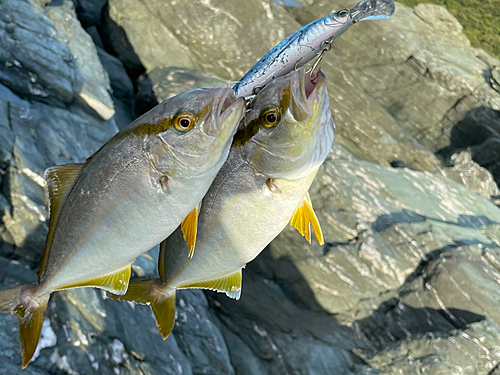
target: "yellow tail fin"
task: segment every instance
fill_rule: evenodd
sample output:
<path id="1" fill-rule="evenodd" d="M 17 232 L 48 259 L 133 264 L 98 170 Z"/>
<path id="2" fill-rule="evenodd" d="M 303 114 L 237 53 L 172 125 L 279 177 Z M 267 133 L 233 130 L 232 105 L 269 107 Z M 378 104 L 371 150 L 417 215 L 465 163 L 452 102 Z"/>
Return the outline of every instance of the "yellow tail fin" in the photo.
<path id="1" fill-rule="evenodd" d="M 132 301 L 137 303 L 150 305 L 156 318 L 156 323 L 163 338 L 166 339 L 170 334 L 173 328 L 175 321 L 175 308 L 176 296 L 174 291 L 170 294 L 166 295 L 163 290 L 160 280 L 151 280 L 139 281 L 130 283 L 127 292 L 123 295 L 120 296 L 108 294 L 109 297 L 114 299 Z"/>
<path id="2" fill-rule="evenodd" d="M 32 358 L 38 344 L 41 332 L 48 301 L 48 296 L 42 300 L 35 300 L 30 290 L 32 286 L 25 286 L 16 288 L 0 291 L 0 311 L 8 312 L 16 314 L 18 318 L 20 330 L 21 353 L 22 359 L 22 369 L 26 368 Z"/>

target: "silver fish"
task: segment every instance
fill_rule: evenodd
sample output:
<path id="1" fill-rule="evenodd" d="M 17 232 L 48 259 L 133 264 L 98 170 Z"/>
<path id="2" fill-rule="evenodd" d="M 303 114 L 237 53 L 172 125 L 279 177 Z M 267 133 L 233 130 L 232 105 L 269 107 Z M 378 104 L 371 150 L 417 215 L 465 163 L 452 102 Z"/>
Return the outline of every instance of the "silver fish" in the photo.
<path id="1" fill-rule="evenodd" d="M 327 16 L 312 22 L 289 36 L 277 45 L 252 67 L 233 88 L 237 97 L 250 97 L 274 79 L 284 75 L 295 69 L 305 65 L 324 50 L 326 51 L 333 42 L 353 25 L 359 21 L 384 19 L 389 17 L 395 12 L 395 5 L 393 0 L 363 0 L 350 10 L 345 9 L 332 13 Z"/>
<path id="2" fill-rule="evenodd" d="M 166 238 L 190 213 L 199 204 L 228 155 L 232 139 L 245 107 L 245 100 L 236 98 L 230 88 L 192 90 L 169 99 L 142 116 L 116 135 L 83 164 L 71 164 L 50 168 L 45 172 L 49 190 L 51 215 L 44 257 L 40 269 L 38 283 L 0 291 L 0 311 L 15 313 L 19 317 L 23 369 L 27 366 L 37 346 L 49 296 L 54 291 L 77 287 L 94 286 L 119 294 L 125 293 L 129 283 L 131 263 L 140 255 Z"/>
<path id="3" fill-rule="evenodd" d="M 236 135 L 228 158 L 202 202 L 198 220 L 198 230 L 195 253 L 192 259 L 188 256 L 190 251 L 179 229 L 162 243 L 159 262 L 160 279 L 132 282 L 126 294 L 114 298 L 150 304 L 156 317 L 159 329 L 165 339 L 170 333 L 174 323 L 175 295 L 177 289 L 198 288 L 221 291 L 234 298 L 239 298 L 241 289 L 242 268 L 251 261 L 290 223 L 311 242 L 311 226 L 319 242 L 323 242 L 321 230 L 309 197 L 308 190 L 319 168 L 330 151 L 334 135 L 334 123 L 329 109 L 326 76 L 320 72 L 314 83 L 304 68 L 273 81 L 260 92 L 251 103 Z"/>

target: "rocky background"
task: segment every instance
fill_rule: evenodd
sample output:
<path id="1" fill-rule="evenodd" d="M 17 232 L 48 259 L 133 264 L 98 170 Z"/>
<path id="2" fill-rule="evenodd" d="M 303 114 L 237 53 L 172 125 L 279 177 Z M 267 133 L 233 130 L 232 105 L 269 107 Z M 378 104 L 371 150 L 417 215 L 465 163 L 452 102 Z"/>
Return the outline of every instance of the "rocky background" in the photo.
<path id="1" fill-rule="evenodd" d="M 337 124 L 335 145 L 310 192 L 325 234 L 326 245 L 309 245 L 291 228 L 286 230 L 244 271 L 242 300 L 236 302 L 216 293 L 189 291 L 178 292 L 177 321 L 173 335 L 163 342 L 148 307 L 104 299 L 100 290 L 83 289 L 53 294 L 35 361 L 21 372 L 17 323 L 14 316 L 0 314 L 0 375 L 148 374 L 500 374 L 500 341 L 500 61 L 470 46 L 459 23 L 443 8 L 425 3 L 411 9 L 398 4 L 396 14 L 390 20 L 359 23 L 338 40 L 321 65 L 329 78 L 330 105 Z M 196 87 L 218 86 L 239 78 L 277 42 L 310 21 L 357 2 L 337 0 L 278 1 L 264 0 L 52 0 L 0 0 L 0 289 L 35 280 L 47 232 L 47 204 L 43 171 L 51 165 L 82 161 L 131 120 L 173 94 Z M 133 265 L 136 278 L 155 274 L 154 249 Z"/>

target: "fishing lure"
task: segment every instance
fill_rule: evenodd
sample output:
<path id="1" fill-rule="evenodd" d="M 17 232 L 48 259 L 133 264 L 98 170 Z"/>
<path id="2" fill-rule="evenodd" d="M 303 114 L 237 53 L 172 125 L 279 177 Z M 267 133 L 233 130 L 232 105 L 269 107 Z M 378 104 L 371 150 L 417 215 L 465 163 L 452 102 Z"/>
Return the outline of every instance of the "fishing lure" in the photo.
<path id="1" fill-rule="evenodd" d="M 234 85 L 233 89 L 237 97 L 249 97 L 254 95 L 274 79 L 285 75 L 291 71 L 302 67 L 317 56 L 319 57 L 311 70 L 314 70 L 323 56 L 330 49 L 332 42 L 356 23 L 365 20 L 374 20 L 390 18 L 396 9 L 393 0 L 363 0 L 351 9 L 345 9 L 332 13 L 305 26 L 285 39 L 271 50 Z"/>

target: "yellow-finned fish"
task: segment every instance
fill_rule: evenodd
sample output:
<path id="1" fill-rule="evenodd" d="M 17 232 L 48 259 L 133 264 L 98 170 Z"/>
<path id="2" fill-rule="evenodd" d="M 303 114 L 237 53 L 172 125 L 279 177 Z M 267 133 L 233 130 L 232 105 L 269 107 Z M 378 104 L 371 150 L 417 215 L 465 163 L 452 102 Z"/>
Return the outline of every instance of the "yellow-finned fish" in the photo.
<path id="1" fill-rule="evenodd" d="M 326 77 L 321 71 L 312 82 L 310 76 L 301 68 L 273 81 L 254 97 L 235 137 L 229 156 L 203 200 L 199 214 L 196 247 L 192 258 L 192 251 L 184 240 L 181 230 L 176 231 L 162 243 L 159 262 L 160 279 L 132 282 L 126 294 L 114 298 L 150 304 L 154 312 L 159 329 L 165 339 L 170 333 L 174 324 L 175 295 L 177 289 L 200 288 L 225 292 L 228 296 L 238 299 L 241 291 L 242 268 L 256 257 L 290 222 L 310 243 L 311 239 L 311 226 L 319 242 L 323 242 L 321 230 L 310 200 L 308 190 L 319 168 L 330 151 L 334 135 L 334 124 L 329 108 Z"/>
<path id="2" fill-rule="evenodd" d="M 131 263 L 139 256 L 166 238 L 184 221 L 187 235 L 196 215 L 190 214 L 199 204 L 228 155 L 232 140 L 245 108 L 245 99 L 237 99 L 230 88 L 191 90 L 165 101 L 132 123 L 116 135 L 83 164 L 70 164 L 49 168 L 45 174 L 48 185 L 51 214 L 45 252 L 40 269 L 38 283 L 0 291 L 0 310 L 16 314 L 19 319 L 23 369 L 30 362 L 38 342 L 49 296 L 54 291 L 71 288 L 93 286 L 118 294 L 125 293 L 129 283 Z"/>

